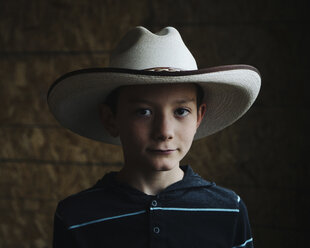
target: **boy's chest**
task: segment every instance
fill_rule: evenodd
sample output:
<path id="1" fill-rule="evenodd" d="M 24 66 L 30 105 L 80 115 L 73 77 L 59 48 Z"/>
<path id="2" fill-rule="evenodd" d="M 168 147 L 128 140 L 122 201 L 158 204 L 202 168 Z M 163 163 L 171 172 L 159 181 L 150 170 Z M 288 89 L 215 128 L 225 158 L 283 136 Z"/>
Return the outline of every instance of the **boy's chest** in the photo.
<path id="1" fill-rule="evenodd" d="M 225 210 L 200 206 L 192 208 L 181 206 L 172 207 L 171 205 L 166 206 L 162 204 L 156 205 L 153 200 L 148 207 L 143 209 L 129 210 L 125 208 L 115 209 L 115 215 L 104 216 L 106 212 L 98 213 L 98 222 L 91 223 L 82 227 L 71 230 L 79 246 L 84 248 L 83 244 L 87 244 L 87 247 L 144 247 L 209 247 L 232 247 L 233 233 L 237 213 L 232 209 Z"/>

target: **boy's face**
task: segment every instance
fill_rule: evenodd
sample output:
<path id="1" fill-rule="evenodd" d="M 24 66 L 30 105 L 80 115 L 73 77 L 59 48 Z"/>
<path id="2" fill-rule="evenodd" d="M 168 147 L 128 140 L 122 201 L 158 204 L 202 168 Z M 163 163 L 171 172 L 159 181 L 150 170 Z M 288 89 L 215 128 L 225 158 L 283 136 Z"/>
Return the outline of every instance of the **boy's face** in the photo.
<path id="1" fill-rule="evenodd" d="M 129 166 L 142 170 L 165 171 L 170 170 L 178 166 L 181 159 L 186 155 L 190 148 L 195 134 L 205 112 L 205 104 L 202 104 L 197 111 L 196 96 L 196 87 L 192 84 L 164 84 L 160 85 L 151 85 L 129 86 L 121 88 L 119 93 L 116 113 L 109 116 L 111 120 L 107 121 L 110 125 L 108 129 L 113 136 L 119 135 L 122 143 L 125 160 L 125 166 Z"/>

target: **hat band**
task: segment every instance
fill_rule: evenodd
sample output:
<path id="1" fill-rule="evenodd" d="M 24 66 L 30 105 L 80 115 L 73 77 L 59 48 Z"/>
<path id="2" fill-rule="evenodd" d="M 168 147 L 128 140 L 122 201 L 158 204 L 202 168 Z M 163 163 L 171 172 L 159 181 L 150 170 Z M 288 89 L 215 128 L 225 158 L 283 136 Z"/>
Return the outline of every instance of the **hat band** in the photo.
<path id="1" fill-rule="evenodd" d="M 157 72 L 164 71 L 174 72 L 183 71 L 183 70 L 179 68 L 167 67 L 154 67 L 152 68 L 148 68 L 143 70 L 146 71 L 153 71 Z"/>

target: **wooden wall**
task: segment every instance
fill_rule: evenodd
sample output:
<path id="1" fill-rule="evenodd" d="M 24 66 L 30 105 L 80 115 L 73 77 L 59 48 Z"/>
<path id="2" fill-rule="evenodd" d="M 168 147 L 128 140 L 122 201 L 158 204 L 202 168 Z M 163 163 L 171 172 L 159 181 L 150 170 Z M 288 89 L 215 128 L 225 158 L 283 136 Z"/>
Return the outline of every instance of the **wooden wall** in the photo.
<path id="1" fill-rule="evenodd" d="M 58 201 L 69 195 L 91 186 L 108 171 L 119 169 L 122 163 L 122 153 L 119 147 L 103 144 L 80 137 L 62 128 L 49 112 L 46 102 L 47 89 L 57 77 L 66 72 L 87 67 L 107 67 L 110 51 L 124 34 L 132 27 L 142 25 L 155 32 L 166 26 L 176 27 L 195 57 L 200 68 L 228 64 L 249 64 L 258 68 L 262 75 L 262 87 L 259 97 L 250 111 L 234 125 L 214 135 L 194 143 L 192 150 L 184 160 L 205 178 L 223 186 L 231 188 L 241 195 L 248 207 L 256 247 L 304 247 L 307 231 L 305 226 L 309 208 L 309 163 L 305 160 L 308 149 L 305 144 L 309 134 L 309 83 L 305 73 L 309 39 L 305 34 L 310 31 L 303 21 L 308 19 L 306 3 L 299 1 L 237 0 L 233 1 L 185 0 L 92 0 L 17 1 L 1 0 L 0 5 L 0 221 L 0 247 L 51 247 L 53 220 L 53 215 Z"/>

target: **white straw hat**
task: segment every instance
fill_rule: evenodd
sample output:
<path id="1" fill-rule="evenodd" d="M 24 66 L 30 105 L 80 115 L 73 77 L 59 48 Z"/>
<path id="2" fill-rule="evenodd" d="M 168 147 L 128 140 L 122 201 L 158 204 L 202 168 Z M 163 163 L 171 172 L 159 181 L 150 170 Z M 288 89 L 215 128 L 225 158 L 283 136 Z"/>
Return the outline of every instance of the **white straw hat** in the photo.
<path id="1" fill-rule="evenodd" d="M 204 92 L 204 101 L 207 105 L 207 112 L 194 138 L 198 139 L 215 133 L 232 124 L 248 110 L 255 100 L 260 90 L 261 78 L 257 69 L 248 65 L 232 65 L 198 69 L 194 58 L 183 42 L 179 33 L 174 27 L 167 27 L 154 34 L 145 28 L 139 26 L 128 32 L 111 55 L 109 68 L 91 68 L 70 72 L 57 79 L 50 88 L 48 94 L 48 103 L 51 111 L 60 124 L 78 134 L 96 140 L 113 144 L 120 144 L 119 139 L 110 136 L 101 123 L 99 112 L 99 104 L 104 102 L 111 91 L 121 86 L 128 85 L 154 84 L 195 83 L 201 86 Z"/>

